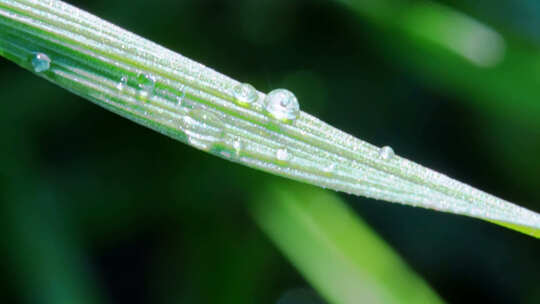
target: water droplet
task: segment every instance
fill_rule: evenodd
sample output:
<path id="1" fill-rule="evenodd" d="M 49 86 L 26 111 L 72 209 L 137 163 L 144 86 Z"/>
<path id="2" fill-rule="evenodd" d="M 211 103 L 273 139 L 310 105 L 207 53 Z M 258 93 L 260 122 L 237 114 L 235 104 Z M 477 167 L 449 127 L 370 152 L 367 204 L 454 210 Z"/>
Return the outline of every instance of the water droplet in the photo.
<path id="1" fill-rule="evenodd" d="M 221 150 L 220 155 L 222 155 L 224 158 L 229 159 L 232 157 L 230 152 L 228 151 L 222 151 Z"/>
<path id="2" fill-rule="evenodd" d="M 32 57 L 31 63 L 36 73 L 40 73 L 48 70 L 50 67 L 51 60 L 46 54 L 42 53 L 36 53 L 33 58 Z"/>
<path id="3" fill-rule="evenodd" d="M 379 157 L 385 160 L 387 160 L 393 157 L 394 155 L 395 154 L 393 149 L 389 146 L 385 146 L 381 148 L 379 153 Z"/>
<path id="4" fill-rule="evenodd" d="M 236 85 L 233 89 L 233 92 L 235 99 L 239 104 L 244 105 L 252 104 L 254 102 L 258 99 L 258 95 L 257 92 L 253 86 L 249 84 L 245 83 L 244 84 L 240 84 Z"/>
<path id="5" fill-rule="evenodd" d="M 233 147 L 237 156 L 239 156 L 241 154 L 243 146 L 241 141 L 239 140 L 235 140 L 233 144 Z"/>
<path id="6" fill-rule="evenodd" d="M 120 80 L 116 87 L 119 90 L 123 90 L 127 84 L 128 82 L 128 77 L 126 76 L 122 76 L 120 79 Z"/>
<path id="7" fill-rule="evenodd" d="M 332 164 L 327 165 L 323 170 L 324 173 L 328 174 L 332 174 L 336 169 L 336 164 L 332 163 Z"/>
<path id="8" fill-rule="evenodd" d="M 200 109 L 189 111 L 188 115 L 184 116 L 181 123 L 184 131 L 188 137 L 189 143 L 201 149 L 208 151 L 215 145 L 223 139 L 224 135 L 225 125 L 217 116 L 207 111 Z"/>
<path id="9" fill-rule="evenodd" d="M 179 107 L 183 107 L 185 105 L 183 104 L 186 93 L 186 88 L 183 84 L 181 91 L 180 96 L 177 97 L 177 104 Z"/>
<path id="10" fill-rule="evenodd" d="M 156 79 L 153 75 L 144 73 L 142 73 L 138 75 L 137 79 L 141 97 L 145 98 L 153 94 L 155 87 L 156 83 Z"/>
<path id="11" fill-rule="evenodd" d="M 286 162 L 290 160 L 291 156 L 287 149 L 283 148 L 281 148 L 276 151 L 276 157 L 278 161 L 282 162 Z"/>
<path id="12" fill-rule="evenodd" d="M 266 96 L 265 101 L 265 108 L 268 113 L 274 118 L 281 121 L 287 122 L 295 120 L 298 116 L 300 111 L 299 104 L 297 99 L 293 93 L 287 90 L 283 89 L 277 89 L 272 91 Z"/>

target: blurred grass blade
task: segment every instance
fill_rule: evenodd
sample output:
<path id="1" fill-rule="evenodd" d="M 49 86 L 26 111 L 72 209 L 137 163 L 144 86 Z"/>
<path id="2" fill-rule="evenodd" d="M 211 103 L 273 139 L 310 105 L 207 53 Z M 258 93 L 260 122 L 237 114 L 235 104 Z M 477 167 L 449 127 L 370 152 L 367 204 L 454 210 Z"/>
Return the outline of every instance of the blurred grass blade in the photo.
<path id="1" fill-rule="evenodd" d="M 9 278 L 18 284 L 26 303 L 61 304 L 77 303 L 84 304 L 90 304 L 107 303 L 98 283 L 89 266 L 90 257 L 84 252 L 83 247 L 75 232 L 76 226 L 58 205 L 57 198 L 51 195 L 51 183 L 34 180 L 34 175 L 27 175 L 27 179 L 15 181 L 12 185 L 21 185 L 15 193 L 2 193 L 11 199 L 0 209 L 5 210 L 3 226 L 8 230 L 3 239 L 6 249 L 3 256 L 14 270 L 16 274 L 14 278 Z"/>
<path id="2" fill-rule="evenodd" d="M 309 114 L 298 111 L 296 98 L 286 91 L 277 90 L 266 95 L 215 71 L 62 2 L 53 0 L 0 0 L 0 51 L 2 55 L 45 78 L 71 91 L 127 118 L 207 152 L 251 167 L 323 187 L 378 199 L 501 222 L 521 231 L 540 237 L 540 215 L 480 191 L 395 155 L 390 147 L 378 148 L 330 126 Z"/>
<path id="3" fill-rule="evenodd" d="M 379 41 L 384 41 L 381 51 L 391 50 L 387 57 L 397 59 L 411 70 L 426 77 L 430 83 L 447 88 L 451 94 L 459 93 L 470 96 L 469 101 L 477 103 L 481 111 L 489 111 L 507 119 L 511 119 L 538 128 L 540 122 L 537 118 L 540 114 L 540 95 L 537 78 L 540 55 L 538 47 L 508 33 L 500 33 L 494 28 L 460 12 L 453 8 L 433 1 L 375 0 L 371 1 L 332 0 L 343 3 L 380 30 L 375 38 Z"/>
<path id="4" fill-rule="evenodd" d="M 251 209 L 255 219 L 261 227 L 314 287 L 331 303 L 442 303 L 441 299 L 430 287 L 402 262 L 402 260 L 335 195 L 319 189 L 290 182 L 282 181 L 268 184 L 266 188 L 251 198 Z"/>

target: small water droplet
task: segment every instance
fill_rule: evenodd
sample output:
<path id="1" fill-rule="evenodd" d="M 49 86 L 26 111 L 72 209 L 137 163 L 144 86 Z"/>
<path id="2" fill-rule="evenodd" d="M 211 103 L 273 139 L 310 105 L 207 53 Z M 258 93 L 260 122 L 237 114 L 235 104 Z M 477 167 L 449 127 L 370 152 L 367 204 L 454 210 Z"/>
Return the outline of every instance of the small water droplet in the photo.
<path id="1" fill-rule="evenodd" d="M 182 120 L 182 126 L 184 131 L 188 137 L 189 142 L 193 145 L 204 150 L 210 150 L 215 145 L 223 139 L 224 135 L 225 125 L 218 117 L 210 112 L 201 109 L 191 110 L 188 115 L 184 116 Z"/>
<path id="2" fill-rule="evenodd" d="M 228 151 L 222 151 L 221 150 L 220 155 L 222 155 L 224 158 L 229 159 L 232 157 L 230 152 Z"/>
<path id="3" fill-rule="evenodd" d="M 324 173 L 328 174 L 332 174 L 336 169 L 336 164 L 332 163 L 332 164 L 327 165 L 323 170 Z"/>
<path id="4" fill-rule="evenodd" d="M 238 157 L 241 154 L 243 146 L 241 141 L 239 140 L 235 140 L 233 144 L 233 147 L 235 151 L 235 153 Z"/>
<path id="5" fill-rule="evenodd" d="M 276 157 L 278 161 L 282 162 L 286 162 L 290 160 L 291 156 L 287 149 L 283 148 L 281 148 L 276 151 Z"/>
<path id="6" fill-rule="evenodd" d="M 31 61 L 31 63 L 36 73 L 40 73 L 46 71 L 50 68 L 51 59 L 46 54 L 42 53 L 36 53 L 33 57 Z"/>
<path id="7" fill-rule="evenodd" d="M 128 77 L 126 76 L 122 76 L 116 87 L 119 90 L 123 90 L 127 84 L 128 82 Z"/>
<path id="8" fill-rule="evenodd" d="M 379 157 L 385 160 L 387 160 L 393 157 L 394 155 L 395 154 L 393 149 L 389 146 L 385 146 L 381 148 L 379 153 Z"/>
<path id="9" fill-rule="evenodd" d="M 236 85 L 233 89 L 233 92 L 236 102 L 242 105 L 247 105 L 251 104 L 257 100 L 258 96 L 257 92 L 253 86 L 249 84 L 245 83 L 244 84 L 240 84 Z"/>
<path id="10" fill-rule="evenodd" d="M 153 75 L 144 73 L 142 73 L 138 75 L 137 79 L 141 97 L 145 98 L 153 94 L 154 92 L 155 87 L 156 83 L 156 79 Z"/>
<path id="11" fill-rule="evenodd" d="M 183 84 L 178 97 L 177 95 L 177 104 L 179 107 L 183 107 L 184 105 L 184 100 L 186 93 L 186 86 L 184 85 Z"/>
<path id="12" fill-rule="evenodd" d="M 265 101 L 265 108 L 268 113 L 274 118 L 281 121 L 288 122 L 295 120 L 298 116 L 300 111 L 299 104 L 297 99 L 293 93 L 287 90 L 283 89 L 277 89 L 272 91 L 266 96 Z"/>

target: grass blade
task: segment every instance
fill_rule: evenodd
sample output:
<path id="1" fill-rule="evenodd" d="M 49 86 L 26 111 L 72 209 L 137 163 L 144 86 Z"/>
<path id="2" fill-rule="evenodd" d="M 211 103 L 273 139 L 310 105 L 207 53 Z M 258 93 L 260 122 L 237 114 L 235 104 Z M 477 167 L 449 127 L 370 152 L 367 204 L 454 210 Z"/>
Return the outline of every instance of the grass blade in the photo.
<path id="1" fill-rule="evenodd" d="M 408 268 L 395 253 L 334 194 L 295 183 L 282 181 L 267 184 L 261 195 L 257 194 L 251 201 L 252 214 L 261 227 L 314 287 L 331 303 L 444 303 L 437 294 Z"/>
<path id="2" fill-rule="evenodd" d="M 12 280 L 17 284 L 26 303 L 41 303 L 45 304 L 74 303 L 89 304 L 108 303 L 105 295 L 101 293 L 99 280 L 89 267 L 90 258 L 76 232 L 76 226 L 58 205 L 59 198 L 52 195 L 50 189 L 51 183 L 36 180 L 30 175 L 24 181 L 25 185 L 31 185 L 33 190 L 29 192 L 19 188 L 15 192 L 2 193 L 11 199 L 5 205 L 5 211 L 2 215 L 7 232 L 3 238 L 3 257 L 15 271 L 16 275 Z"/>
<path id="3" fill-rule="evenodd" d="M 258 169 L 322 187 L 382 200 L 470 216 L 496 222 L 536 237 L 540 237 L 540 215 L 464 184 L 394 154 L 391 148 L 379 148 L 349 135 L 304 112 L 299 112 L 296 98 L 287 91 L 277 90 L 267 95 L 237 81 L 65 3 L 54 0 L 0 0 L 0 53 L 25 68 L 101 106 L 143 125 L 214 155 Z"/>

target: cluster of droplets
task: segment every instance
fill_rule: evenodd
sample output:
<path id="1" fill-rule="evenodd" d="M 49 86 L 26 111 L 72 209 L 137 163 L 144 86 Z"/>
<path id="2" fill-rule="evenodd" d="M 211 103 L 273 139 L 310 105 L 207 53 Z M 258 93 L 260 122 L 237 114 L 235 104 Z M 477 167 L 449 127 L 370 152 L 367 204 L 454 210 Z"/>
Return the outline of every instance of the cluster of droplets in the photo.
<path id="1" fill-rule="evenodd" d="M 297 99 L 293 93 L 284 89 L 276 89 L 267 94 L 262 103 L 262 107 L 269 117 L 273 120 L 285 123 L 290 123 L 297 119 L 300 113 L 300 107 Z M 232 88 L 232 92 L 235 102 L 240 105 L 245 107 L 257 105 L 260 105 L 259 94 L 253 86 L 246 83 L 241 83 Z M 292 153 L 287 149 L 282 147 L 275 150 L 275 158 L 278 163 L 283 165 L 289 162 L 292 158 Z M 242 142 L 236 141 L 232 144 L 236 154 L 238 156 L 242 148 L 241 143 Z"/>
<path id="2" fill-rule="evenodd" d="M 33 68 L 36 73 L 41 73 L 46 71 L 50 69 L 51 60 L 48 55 L 47 55 L 43 53 L 35 53 L 31 59 L 31 63 Z"/>
<path id="3" fill-rule="evenodd" d="M 189 143 L 196 147 L 207 151 L 223 140 L 224 136 L 225 125 L 217 116 L 210 112 L 200 109 L 190 110 L 189 115 L 184 116 L 181 122 L 181 126 L 188 138 Z M 283 89 L 277 89 L 270 92 L 263 101 L 263 105 L 265 110 L 269 116 L 276 120 L 287 123 L 293 121 L 298 117 L 300 110 L 297 98 L 290 91 Z M 243 83 L 238 85 L 233 88 L 234 97 L 237 103 L 243 106 L 248 106 L 256 103 L 259 99 L 259 94 L 252 85 Z M 141 73 L 137 75 L 136 82 L 139 96 L 142 100 L 150 97 L 155 93 L 156 85 L 156 77 L 147 73 Z M 35 53 L 31 59 L 31 63 L 33 68 L 36 73 L 41 73 L 50 69 L 51 60 L 48 55 L 41 53 Z M 285 164 L 291 160 L 292 155 L 287 148 L 282 147 L 277 149 L 275 153 L 275 157 L 278 163 Z M 116 89 L 123 91 L 129 84 L 129 77 L 123 74 L 116 85 Z M 238 139 L 233 142 L 232 147 L 236 156 L 240 155 L 245 145 Z M 185 90 L 182 91 L 183 96 L 178 99 L 180 105 L 185 94 Z"/>
<path id="4" fill-rule="evenodd" d="M 278 121 L 289 123 L 297 119 L 300 112 L 300 107 L 296 96 L 291 92 L 285 89 L 276 89 L 267 94 L 263 102 L 264 109 L 269 116 Z M 259 97 L 258 93 L 254 87 L 246 83 L 235 85 L 232 91 L 235 101 L 242 106 L 248 106 L 254 104 L 258 101 Z"/>

